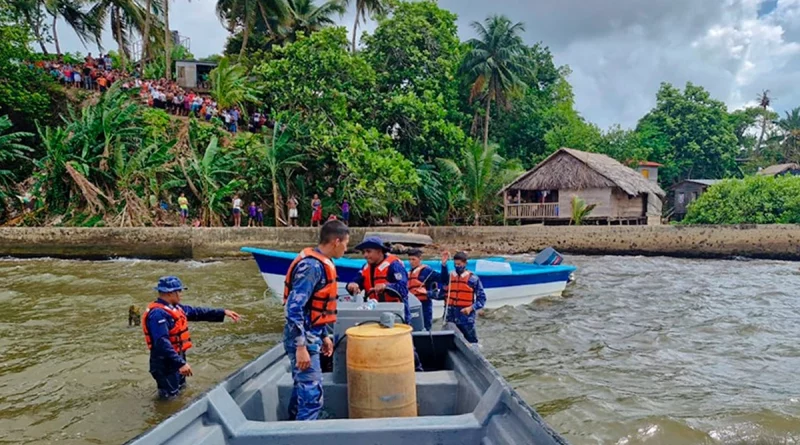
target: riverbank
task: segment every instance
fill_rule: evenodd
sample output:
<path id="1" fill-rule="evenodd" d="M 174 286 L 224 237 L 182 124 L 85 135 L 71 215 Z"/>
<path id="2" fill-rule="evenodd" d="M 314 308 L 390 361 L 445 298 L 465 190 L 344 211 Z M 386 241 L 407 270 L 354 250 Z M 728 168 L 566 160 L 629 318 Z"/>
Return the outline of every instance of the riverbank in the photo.
<path id="1" fill-rule="evenodd" d="M 744 225 L 738 226 L 557 226 L 430 227 L 413 229 L 397 228 L 352 228 L 353 241 L 361 240 L 367 231 L 386 231 L 419 233 L 431 236 L 436 244 L 432 249 L 466 250 L 474 255 L 508 255 L 537 251 L 549 245 L 564 253 L 599 255 L 658 255 L 697 258 L 726 258 L 738 256 L 769 259 L 800 260 L 800 225 Z M 239 249 L 244 246 L 294 251 L 316 243 L 318 230 L 313 228 L 50 228 L 0 228 L 0 256 L 99 259 L 122 257 L 175 260 L 182 259 L 200 260 L 243 256 Z"/>

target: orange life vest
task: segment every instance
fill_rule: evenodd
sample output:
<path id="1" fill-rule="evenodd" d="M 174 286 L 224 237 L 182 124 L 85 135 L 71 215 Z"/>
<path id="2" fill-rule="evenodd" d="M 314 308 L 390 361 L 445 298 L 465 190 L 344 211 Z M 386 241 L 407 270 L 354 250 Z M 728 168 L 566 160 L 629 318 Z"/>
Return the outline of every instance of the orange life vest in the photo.
<path id="1" fill-rule="evenodd" d="M 393 262 L 400 262 L 399 258 L 389 253 L 381 263 L 374 267 L 368 263 L 362 270 L 362 276 L 364 280 L 364 287 L 368 299 L 373 298 L 380 302 L 402 302 L 401 298 L 389 292 L 383 291 L 375 291 L 374 287 L 381 284 L 389 284 L 388 277 L 390 266 Z"/>
<path id="2" fill-rule="evenodd" d="M 157 302 L 151 302 L 142 317 L 142 327 L 148 349 L 152 349 L 152 340 L 147 327 L 147 318 L 151 310 L 156 309 L 162 309 L 174 318 L 174 326 L 168 332 L 169 336 L 169 340 L 176 352 L 180 354 L 186 351 L 192 347 L 191 339 L 190 339 L 187 316 L 180 306 L 172 308 Z"/>
<path id="3" fill-rule="evenodd" d="M 325 270 L 326 276 L 326 285 L 312 295 L 309 302 L 310 310 L 310 320 L 312 326 L 326 325 L 336 321 L 338 294 L 336 267 L 330 259 L 310 248 L 306 248 L 294 259 L 289 268 L 284 283 L 284 306 L 287 302 L 291 290 L 293 273 L 298 263 L 303 259 L 307 257 L 313 258 L 321 262 Z"/>
<path id="4" fill-rule="evenodd" d="M 418 300 L 423 301 L 428 301 L 428 292 L 424 282 L 419 279 L 421 271 L 428 267 L 427 265 L 420 265 L 420 266 L 412 270 L 409 276 L 408 288 L 411 293 L 416 296 Z"/>
<path id="5" fill-rule="evenodd" d="M 466 307 L 471 306 L 474 302 L 474 288 L 469 284 L 469 280 L 472 275 L 471 271 L 466 271 L 460 275 L 455 272 L 451 272 L 450 277 L 450 281 L 448 289 L 448 306 L 457 307 Z"/>

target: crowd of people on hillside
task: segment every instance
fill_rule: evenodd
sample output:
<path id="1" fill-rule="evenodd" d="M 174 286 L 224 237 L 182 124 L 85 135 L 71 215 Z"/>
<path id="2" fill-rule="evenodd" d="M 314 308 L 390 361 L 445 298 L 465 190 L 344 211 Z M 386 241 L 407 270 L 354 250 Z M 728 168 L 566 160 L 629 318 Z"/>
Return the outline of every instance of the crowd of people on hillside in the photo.
<path id="1" fill-rule="evenodd" d="M 69 63 L 60 58 L 55 61 L 40 61 L 28 63 L 31 67 L 35 67 L 49 73 L 64 86 L 100 92 L 105 92 L 114 82 L 121 81 L 123 89 L 139 88 L 141 101 L 151 107 L 163 110 L 177 116 L 191 116 L 208 121 L 217 118 L 224 123 L 225 128 L 232 133 L 237 133 L 240 123 L 245 117 L 244 111 L 237 106 L 223 108 L 209 95 L 202 94 L 193 90 L 186 90 L 173 81 L 164 78 L 152 80 L 141 79 L 137 71 L 131 74 L 115 69 L 111 57 L 107 54 L 94 58 L 90 52 L 85 58 L 83 63 Z M 256 111 L 250 115 L 247 121 L 249 132 L 259 132 L 267 123 L 266 113 Z"/>
<path id="2" fill-rule="evenodd" d="M 61 59 L 54 61 L 38 61 L 30 64 L 51 74 L 59 82 L 68 87 L 79 88 L 101 92 L 105 92 L 113 83 L 126 77 L 125 73 L 114 68 L 112 58 L 107 54 L 94 58 L 90 52 L 82 63 L 68 63 Z"/>

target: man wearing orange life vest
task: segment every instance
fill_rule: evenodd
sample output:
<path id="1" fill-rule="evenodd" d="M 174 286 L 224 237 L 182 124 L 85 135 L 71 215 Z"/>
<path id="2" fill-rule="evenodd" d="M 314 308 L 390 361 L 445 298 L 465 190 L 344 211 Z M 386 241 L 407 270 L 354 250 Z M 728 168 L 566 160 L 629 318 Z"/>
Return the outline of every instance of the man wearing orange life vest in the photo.
<path id="1" fill-rule="evenodd" d="M 430 331 L 432 327 L 432 300 L 437 299 L 438 287 L 438 283 L 441 281 L 439 272 L 435 271 L 430 267 L 422 263 L 422 251 L 419 249 L 413 249 L 408 252 L 410 267 L 409 280 L 408 284 L 409 292 L 416 296 L 421 303 L 422 307 L 422 317 L 425 330 Z"/>
<path id="2" fill-rule="evenodd" d="M 455 272 L 448 273 L 447 261 L 450 253 L 445 251 L 442 257 L 441 276 L 441 283 L 442 290 L 438 299 L 445 299 L 447 310 L 445 316 L 446 322 L 453 322 L 469 343 L 478 343 L 475 327 L 476 312 L 484 308 L 486 296 L 480 280 L 476 275 L 466 269 L 468 256 L 463 252 L 458 252 L 454 257 Z"/>
<path id="3" fill-rule="evenodd" d="M 367 263 L 362 270 L 361 275 L 356 276 L 355 280 L 347 285 L 347 290 L 353 296 L 363 289 L 367 299 L 374 299 L 380 302 L 396 302 L 404 304 L 404 321 L 410 324 L 410 311 L 408 303 L 408 275 L 404 265 L 400 259 L 394 255 L 388 253 L 388 249 L 379 237 L 367 237 L 354 249 L 362 251 Z"/>
<path id="4" fill-rule="evenodd" d="M 172 276 L 160 277 L 156 289 L 159 294 L 158 299 L 150 304 L 142 317 L 142 326 L 146 343 L 150 351 L 150 373 L 156 381 L 160 397 L 169 398 L 176 396 L 185 385 L 185 378 L 192 375 L 192 369 L 186 361 L 186 351 L 192 346 L 188 328 L 188 321 L 199 321 L 222 322 L 226 316 L 237 322 L 241 317 L 231 310 L 196 307 L 180 304 L 182 291 L 186 289 L 178 277 Z"/>
<path id="5" fill-rule="evenodd" d="M 336 269 L 332 260 L 344 256 L 349 240 L 349 229 L 340 221 L 328 221 L 320 229 L 319 245 L 315 248 L 304 249 L 290 265 L 284 284 L 284 299 L 286 323 L 284 330 L 284 348 L 290 360 L 294 384 L 289 406 L 289 420 L 317 420 L 323 405 L 321 354 L 330 357 L 333 352 L 332 327 L 336 319 L 336 314 L 338 294 Z"/>

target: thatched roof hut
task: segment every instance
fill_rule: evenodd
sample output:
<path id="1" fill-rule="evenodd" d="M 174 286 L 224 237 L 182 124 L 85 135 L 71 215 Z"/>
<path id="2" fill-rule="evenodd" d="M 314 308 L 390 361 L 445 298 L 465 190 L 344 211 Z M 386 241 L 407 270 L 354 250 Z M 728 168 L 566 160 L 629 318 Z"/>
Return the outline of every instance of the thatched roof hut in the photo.
<path id="1" fill-rule="evenodd" d="M 502 190 L 550 190 L 569 189 L 576 190 L 596 188 L 618 187 L 630 196 L 651 193 L 663 198 L 667 194 L 656 184 L 652 183 L 634 170 L 603 154 L 592 153 L 566 148 L 561 148 L 538 165 L 533 169 L 523 174 Z"/>
<path id="2" fill-rule="evenodd" d="M 648 216 L 660 216 L 661 200 L 667 195 L 654 181 L 650 181 L 638 172 L 605 155 L 566 148 L 561 148 L 534 168 L 518 177 L 501 191 L 505 196 L 507 217 L 524 219 L 567 218 L 571 207 L 570 200 L 575 195 L 588 203 L 598 205 L 592 215 L 608 220 L 627 219 L 644 219 Z"/>

